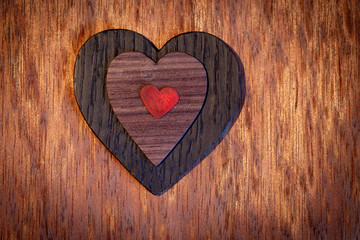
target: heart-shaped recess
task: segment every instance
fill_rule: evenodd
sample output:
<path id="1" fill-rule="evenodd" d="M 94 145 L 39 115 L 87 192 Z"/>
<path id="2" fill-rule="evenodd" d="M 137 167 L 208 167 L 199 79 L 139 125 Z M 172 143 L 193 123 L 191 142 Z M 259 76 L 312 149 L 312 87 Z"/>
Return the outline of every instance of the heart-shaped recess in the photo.
<path id="1" fill-rule="evenodd" d="M 74 90 L 77 103 L 84 118 L 93 132 L 118 161 L 150 192 L 157 195 L 162 193 L 177 182 L 207 155 L 222 139 L 229 130 L 239 115 L 245 99 L 245 76 L 243 66 L 240 59 L 232 49 L 224 42 L 215 36 L 202 32 L 193 32 L 181 34 L 171 39 L 159 50 L 145 37 L 133 31 L 120 29 L 104 31 L 93 36 L 83 45 L 79 52 L 76 60 L 74 76 Z M 174 52 L 183 52 L 197 59 L 204 66 L 207 76 L 208 86 L 204 103 L 199 113 L 189 128 L 174 147 L 160 164 L 156 165 L 150 162 L 148 158 L 124 128 L 118 119 L 110 103 L 106 87 L 106 77 L 110 64 L 114 58 L 124 52 L 142 52 L 156 63 L 167 54 Z"/>
<path id="2" fill-rule="evenodd" d="M 203 66 L 196 58 L 184 53 L 174 52 L 165 55 L 156 63 L 142 53 L 136 52 L 126 52 L 117 56 L 110 64 L 107 75 L 106 86 L 111 106 L 120 122 L 139 147 L 153 164 L 157 165 L 162 161 L 191 125 L 203 105 L 206 94 L 207 86 L 206 72 Z"/>

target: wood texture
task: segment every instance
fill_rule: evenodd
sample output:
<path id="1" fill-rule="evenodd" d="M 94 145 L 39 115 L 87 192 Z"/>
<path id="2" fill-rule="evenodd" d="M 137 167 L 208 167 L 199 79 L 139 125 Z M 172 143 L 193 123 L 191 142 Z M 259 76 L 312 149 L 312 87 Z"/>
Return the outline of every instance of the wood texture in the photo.
<path id="1" fill-rule="evenodd" d="M 152 162 L 157 165 L 162 161 L 185 133 L 195 119 L 203 105 L 205 99 L 207 88 L 207 81 L 206 72 L 202 64 L 196 59 L 184 53 L 173 52 L 168 54 L 163 57 L 156 63 L 142 53 L 136 52 L 126 52 L 117 56 L 111 63 L 107 72 L 106 81 L 106 86 L 111 106 L 119 120 L 129 134 L 148 158 Z M 144 86 L 150 84 L 160 89 L 167 87 L 171 87 L 175 89 L 180 96 L 180 100 L 173 109 L 164 116 L 158 119 L 154 118 L 147 110 L 141 100 L 140 96 L 140 91 Z"/>
<path id="2" fill-rule="evenodd" d="M 202 32 L 191 32 L 178 35 L 171 39 L 159 50 L 145 37 L 140 34 L 130 30 L 116 29 L 101 32 L 91 37 L 81 48 L 77 56 L 74 73 L 74 90 L 77 103 L 85 120 L 98 138 L 132 175 L 147 189 L 154 194 L 162 194 L 177 182 L 187 173 L 210 153 L 226 134 L 238 117 L 243 105 L 245 96 L 245 79 L 243 66 L 240 59 L 227 44 L 215 36 Z M 160 61 L 165 55 L 175 52 L 181 52 L 189 55 L 200 61 L 207 73 L 207 94 L 201 110 L 181 139 L 160 164 L 156 165 L 152 164 L 136 143 L 129 135 L 119 121 L 113 110 L 106 92 L 106 77 L 108 68 L 115 57 L 124 52 L 141 52 L 156 62 Z"/>
<path id="3" fill-rule="evenodd" d="M 0 1 L 0 235 L 0 239 L 90 239 L 112 238 L 117 239 L 205 239 L 210 238 L 243 239 L 359 239 L 360 179 L 360 111 L 360 70 L 360 24 L 359 1 L 336 0 L 322 1 L 206 1 L 105 0 L 89 1 L 6 1 Z M 177 184 L 163 195 L 154 196 L 143 188 L 109 153 L 89 129 L 78 109 L 73 91 L 73 74 L 77 53 L 86 40 L 97 32 L 113 28 L 124 28 L 134 30 L 148 37 L 159 48 L 174 36 L 187 31 L 206 31 L 226 41 L 242 59 L 246 73 L 246 99 L 242 112 L 230 132 L 212 153 Z"/>

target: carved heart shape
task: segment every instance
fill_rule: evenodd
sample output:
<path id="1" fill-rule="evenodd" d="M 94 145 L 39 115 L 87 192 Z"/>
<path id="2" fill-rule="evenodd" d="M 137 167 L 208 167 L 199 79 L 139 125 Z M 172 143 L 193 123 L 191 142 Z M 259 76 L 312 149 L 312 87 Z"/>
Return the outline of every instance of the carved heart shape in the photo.
<path id="1" fill-rule="evenodd" d="M 179 99 L 179 95 L 177 91 L 173 88 L 171 87 L 165 87 L 160 90 L 156 87 L 152 85 L 145 85 L 140 91 L 140 96 L 143 103 L 148 111 L 154 118 L 158 119 L 165 115 L 167 113 L 178 103 Z"/>
<path id="2" fill-rule="evenodd" d="M 207 81 L 206 72 L 203 66 L 196 58 L 184 53 L 175 52 L 169 53 L 164 56 L 156 63 L 151 59 L 142 53 L 136 52 L 126 52 L 118 55 L 111 61 L 106 78 L 106 87 L 110 103 L 113 110 L 120 122 L 127 132 L 146 156 L 154 165 L 158 165 L 168 154 L 186 132 L 198 114 L 204 102 L 207 88 Z M 177 105 L 169 112 L 164 117 L 163 115 L 177 103 Z M 155 118 L 149 114 L 147 110 L 156 115 Z M 165 86 L 173 86 L 177 91 Z M 157 87 L 162 88 L 160 93 Z M 164 95 L 166 101 L 160 96 Z M 159 107 L 163 108 L 158 111 Z"/>
<path id="3" fill-rule="evenodd" d="M 229 130 L 239 115 L 245 99 L 245 76 L 243 66 L 239 57 L 227 44 L 215 36 L 202 32 L 193 32 L 181 34 L 171 39 L 159 50 L 145 37 L 133 31 L 120 29 L 104 31 L 93 36 L 83 45 L 78 54 L 75 65 L 74 78 L 74 88 L 76 100 L 83 116 L 93 132 L 120 163 L 147 189 L 154 194 L 159 195 L 176 183 L 208 154 L 222 139 Z M 106 75 L 111 62 L 114 58 L 124 52 L 141 52 L 156 62 L 167 54 L 173 52 L 183 52 L 199 60 L 203 65 L 207 74 L 208 87 L 204 103 L 198 115 L 176 145 L 160 164 L 156 165 L 152 164 L 130 135 L 126 131 L 118 119 L 110 103 L 106 88 Z"/>

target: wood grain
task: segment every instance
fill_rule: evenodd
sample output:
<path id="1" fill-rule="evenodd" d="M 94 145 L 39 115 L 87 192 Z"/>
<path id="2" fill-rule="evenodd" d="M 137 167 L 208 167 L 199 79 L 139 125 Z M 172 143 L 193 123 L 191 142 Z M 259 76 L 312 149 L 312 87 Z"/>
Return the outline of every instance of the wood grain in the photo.
<path id="1" fill-rule="evenodd" d="M 338 0 L 320 1 L 212 1 L 208 0 L 186 1 L 125 0 L 69 1 L 0 1 L 0 239 L 90 239 L 112 238 L 117 239 L 204 239 L 208 238 L 245 239 L 359 239 L 360 179 L 360 102 L 360 24 L 359 1 Z M 226 41 L 242 59 L 246 73 L 246 101 L 238 120 L 225 138 L 211 154 L 170 190 L 159 197 L 147 192 L 110 154 L 89 129 L 78 109 L 73 90 L 74 65 L 78 51 L 87 39 L 96 33 L 110 28 L 124 28 L 134 30 L 148 37 L 159 48 L 174 36 L 187 31 L 206 31 Z"/>
<path id="2" fill-rule="evenodd" d="M 169 53 L 163 57 L 156 63 L 142 53 L 136 52 L 126 52 L 117 56 L 111 63 L 107 72 L 106 81 L 106 86 L 111 106 L 120 122 L 129 134 L 152 163 L 158 165 L 182 137 L 195 119 L 202 107 L 205 99 L 207 88 L 207 81 L 206 72 L 202 64 L 196 59 L 188 54 L 177 52 Z M 181 98 L 173 109 L 160 119 L 154 118 L 146 109 L 140 98 L 139 94 L 142 87 L 149 84 L 153 85 L 159 89 L 170 86 L 176 90 Z"/>

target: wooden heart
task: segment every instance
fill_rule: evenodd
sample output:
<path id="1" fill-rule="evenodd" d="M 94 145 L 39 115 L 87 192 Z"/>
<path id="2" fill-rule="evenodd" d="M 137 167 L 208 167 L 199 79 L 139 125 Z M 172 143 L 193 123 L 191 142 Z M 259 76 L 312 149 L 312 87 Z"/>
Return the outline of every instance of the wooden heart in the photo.
<path id="1" fill-rule="evenodd" d="M 232 49 L 224 42 L 215 36 L 201 32 L 193 32 L 181 34 L 173 38 L 159 50 L 145 37 L 133 31 L 120 29 L 104 31 L 93 36 L 83 45 L 78 54 L 75 65 L 74 80 L 74 88 L 76 100 L 83 116 L 93 132 L 118 161 L 150 192 L 157 195 L 163 193 L 178 181 L 207 155 L 222 139 L 229 130 L 239 115 L 244 102 L 245 94 L 245 77 L 242 63 L 240 59 Z M 193 122 L 181 139 L 160 164 L 154 165 L 139 147 L 133 139 L 126 131 L 118 119 L 111 105 L 106 88 L 106 77 L 111 61 L 123 52 L 140 52 L 144 54 L 155 62 L 172 52 L 183 52 L 197 59 L 204 67 L 206 71 L 208 84 L 205 100 L 203 106 Z"/>
<path id="2" fill-rule="evenodd" d="M 140 97 L 144 105 L 147 110 L 154 118 L 158 119 L 162 117 L 172 109 L 173 109 L 179 100 L 179 93 L 174 88 L 170 87 L 165 87 L 160 90 L 156 87 L 152 85 L 146 85 L 141 88 L 140 93 Z"/>
<path id="3" fill-rule="evenodd" d="M 142 53 L 136 52 L 126 52 L 117 56 L 110 64 L 107 75 L 106 86 L 110 102 L 113 109 L 121 124 L 152 163 L 157 165 L 163 160 L 184 134 L 198 114 L 204 102 L 207 88 L 207 83 L 206 72 L 202 64 L 195 58 L 187 54 L 176 52 L 170 53 L 164 56 L 156 63 Z M 173 109 L 166 116 L 162 116 L 171 109 Z M 162 96 L 158 88 L 162 88 L 163 95 Z M 145 108 L 141 99 L 141 95 L 145 103 Z M 155 118 L 148 112 L 148 110 L 154 114 Z"/>

